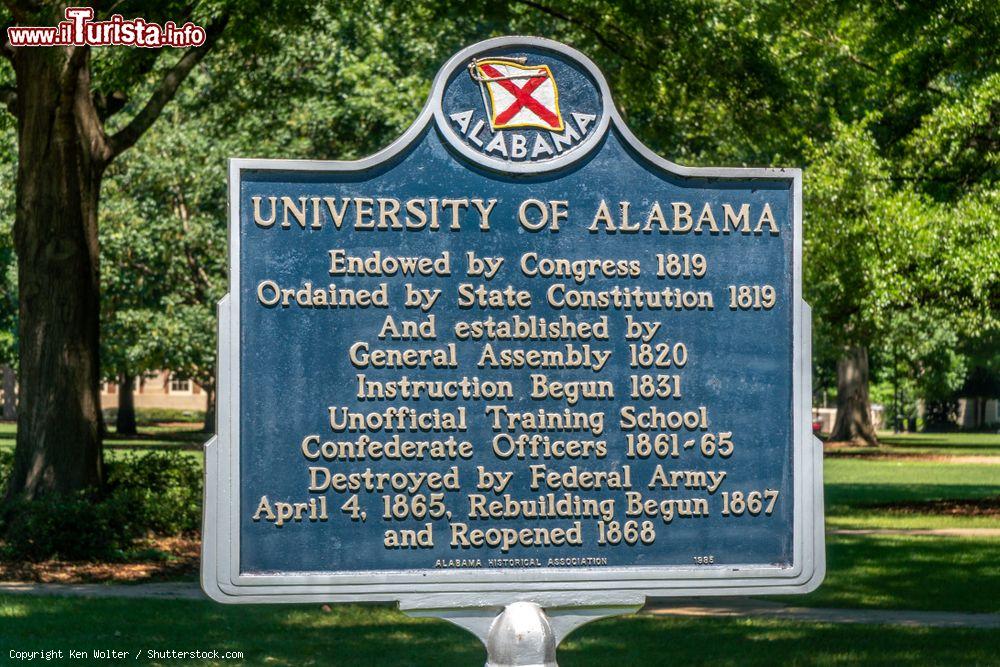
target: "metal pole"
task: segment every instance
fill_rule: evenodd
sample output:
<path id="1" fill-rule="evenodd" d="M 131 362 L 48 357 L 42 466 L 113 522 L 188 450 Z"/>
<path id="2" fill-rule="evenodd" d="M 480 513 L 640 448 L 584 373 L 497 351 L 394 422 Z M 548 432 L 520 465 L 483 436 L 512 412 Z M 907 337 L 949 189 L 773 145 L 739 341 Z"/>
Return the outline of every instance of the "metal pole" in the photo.
<path id="1" fill-rule="evenodd" d="M 645 595 L 622 591 L 607 593 L 592 593 L 560 592 L 539 594 L 528 600 L 511 600 L 512 595 L 501 593 L 485 593 L 450 595 L 423 595 L 407 596 L 400 600 L 400 609 L 409 616 L 439 618 L 450 621 L 474 634 L 481 640 L 487 651 L 486 667 L 557 667 L 556 650 L 560 642 L 576 628 L 599 619 L 638 611 L 645 602 Z"/>
<path id="2" fill-rule="evenodd" d="M 557 667 L 556 656 L 557 641 L 544 610 L 538 605 L 532 602 L 519 601 L 506 606 L 491 624 L 486 643 L 487 655 L 486 667 Z"/>

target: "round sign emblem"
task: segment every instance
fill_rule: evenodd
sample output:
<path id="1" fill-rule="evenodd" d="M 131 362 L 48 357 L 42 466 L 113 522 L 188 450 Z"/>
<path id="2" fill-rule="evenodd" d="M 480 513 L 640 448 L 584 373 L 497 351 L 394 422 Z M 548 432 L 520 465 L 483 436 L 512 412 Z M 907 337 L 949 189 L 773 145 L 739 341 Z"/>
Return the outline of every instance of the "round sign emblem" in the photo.
<path id="1" fill-rule="evenodd" d="M 526 173 L 547 171 L 565 166 L 581 158 L 597 145 L 610 121 L 610 98 L 605 81 L 595 65 L 583 55 L 563 45 L 539 38 L 500 38 L 479 43 L 457 54 L 443 69 L 434 87 L 435 117 L 445 139 L 463 155 L 484 166 L 499 170 Z"/>

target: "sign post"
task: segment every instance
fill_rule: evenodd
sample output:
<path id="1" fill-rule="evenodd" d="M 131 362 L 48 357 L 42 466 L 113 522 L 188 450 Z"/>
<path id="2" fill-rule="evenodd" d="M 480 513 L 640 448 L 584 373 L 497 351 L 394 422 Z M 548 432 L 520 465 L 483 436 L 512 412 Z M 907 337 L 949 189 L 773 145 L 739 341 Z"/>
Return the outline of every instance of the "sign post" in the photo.
<path id="1" fill-rule="evenodd" d="M 810 431 L 810 311 L 801 298 L 801 173 L 795 169 L 686 168 L 654 155 L 625 127 L 598 67 L 572 48 L 540 38 L 512 37 L 483 41 L 457 54 L 440 70 L 425 108 L 410 129 L 386 150 L 358 162 L 237 159 L 230 161 L 230 292 L 220 303 L 218 436 L 207 444 L 202 586 L 210 598 L 227 603 L 398 601 L 407 614 L 443 617 L 477 634 L 487 646 L 490 665 L 555 664 L 555 646 L 573 628 L 601 616 L 634 611 L 650 596 L 790 594 L 814 590 L 825 574 L 821 448 Z"/>

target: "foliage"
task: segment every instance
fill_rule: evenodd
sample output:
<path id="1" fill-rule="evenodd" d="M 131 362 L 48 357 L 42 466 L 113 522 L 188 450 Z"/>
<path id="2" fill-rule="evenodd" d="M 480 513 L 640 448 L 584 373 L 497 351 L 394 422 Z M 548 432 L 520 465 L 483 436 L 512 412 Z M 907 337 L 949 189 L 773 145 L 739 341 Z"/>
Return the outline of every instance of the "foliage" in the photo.
<path id="1" fill-rule="evenodd" d="M 197 532 L 200 528 L 203 478 L 200 466 L 190 458 L 166 452 L 150 452 L 145 454 L 129 456 L 109 463 L 109 495 L 131 507 L 131 522 L 134 526 L 133 530 L 140 535 L 149 532 L 160 535 L 167 535 Z"/>
<path id="2" fill-rule="evenodd" d="M 213 145 L 195 123 L 181 124 L 176 113 L 160 120 L 138 147 L 111 167 L 105 191 L 106 204 L 101 231 L 104 290 L 106 307 L 103 312 L 106 374 L 113 377 L 122 372 L 137 374 L 148 370 L 167 369 L 211 389 L 215 373 L 215 304 L 225 291 L 225 152 L 221 145 Z"/>
<path id="3" fill-rule="evenodd" d="M 815 309 L 818 363 L 829 369 L 844 345 L 867 345 L 876 375 L 911 393 L 911 399 L 951 400 L 962 384 L 969 365 L 964 353 L 971 340 L 997 328 L 1000 298 L 999 174 L 1000 60 L 991 46 L 1000 36 L 1000 15 L 995 4 L 971 1 L 938 3 L 860 3 L 831 11 L 821 3 L 796 16 L 790 34 L 802 37 L 803 67 L 816 68 L 817 77 L 803 82 L 806 95 L 823 104 L 816 109 L 829 118 L 804 142 L 806 213 L 805 294 Z"/>
<path id="4" fill-rule="evenodd" d="M 3 536 L 2 558 L 35 561 L 50 558 L 73 560 L 115 560 L 131 547 L 135 540 L 148 534 L 168 535 L 198 531 L 201 522 L 202 476 L 198 464 L 188 457 L 153 451 L 142 455 L 133 455 L 107 462 L 108 486 L 101 496 L 92 490 L 66 495 L 51 495 L 31 501 L 13 500 L 5 503 L 0 530 Z M 0 453 L 0 472 L 6 480 L 13 457 L 6 450 Z"/>
<path id="5" fill-rule="evenodd" d="M 3 559 L 37 561 L 52 558 L 71 560 L 113 560 L 122 553 L 136 536 L 129 521 L 129 509 L 126 503 L 113 496 L 97 502 L 86 492 L 78 492 L 71 495 L 50 495 L 31 501 L 11 501 L 5 508 Z"/>
<path id="6" fill-rule="evenodd" d="M 228 13 L 227 34 L 191 75 L 157 123 L 107 172 L 101 202 L 103 364 L 105 377 L 163 367 L 211 389 L 215 374 L 216 302 L 226 290 L 226 158 L 234 156 L 352 159 L 386 147 L 417 116 L 429 90 L 431 78 L 447 57 L 469 42 L 504 34 L 540 34 L 572 44 L 600 64 L 629 126 L 653 149 L 686 165 L 803 165 L 805 182 L 805 298 L 814 306 L 817 387 L 834 386 L 836 361 L 848 344 L 868 347 L 875 379 L 901 389 L 907 402 L 951 400 L 979 364 L 968 350 L 997 330 L 1000 310 L 1000 192 L 998 188 L 1000 71 L 994 45 L 1000 41 L 1000 10 L 989 0 L 881 3 L 693 0 L 654 4 L 639 1 L 569 0 L 558 5 L 534 0 L 502 4 L 477 0 L 397 2 L 382 0 L 279 4 L 213 1 L 197 3 L 120 3 L 114 11 L 159 20 L 187 18 L 207 24 Z M 127 104 L 109 119 L 109 130 L 118 130 L 176 58 L 143 49 L 93 49 L 94 86 L 102 100 L 122 95 Z M 16 308 L 12 253 L 0 243 L 0 357 L 15 346 Z M 8 118 L 0 174 L 0 229 L 13 215 L 14 142 Z"/>
<path id="7" fill-rule="evenodd" d="M 211 391 L 215 381 L 215 303 L 224 291 L 225 277 L 225 143 L 216 144 L 195 117 L 184 123 L 193 113 L 177 98 L 163 115 L 144 135 L 139 144 L 110 165 L 105 182 L 100 229 L 102 272 L 102 364 L 105 377 L 114 380 L 123 373 L 134 376 L 149 370 L 165 369 L 194 380 Z M 156 12 L 172 20 L 188 14 L 205 26 L 226 18 L 225 39 L 214 49 L 265 56 L 281 48 L 286 31 L 298 31 L 309 18 L 309 8 L 302 3 L 206 2 L 175 6 L 164 3 Z M 104 95 L 124 86 L 144 94 L 163 74 L 168 63 L 159 62 L 148 72 L 151 56 L 138 53 L 141 49 L 103 49 L 94 62 L 98 91 Z M 190 101 L 205 91 L 191 94 L 196 80 L 206 78 L 210 70 L 202 64 L 177 95 Z M 265 16 L 282 15 L 281 23 L 269 24 Z M 128 9 L 116 6 L 116 11 L 127 15 Z M 201 206 L 206 199 L 212 202 L 206 209 Z"/>
<path id="8" fill-rule="evenodd" d="M 191 255 L 205 266 L 204 292 L 217 297 L 224 288 L 223 160 L 226 155 L 348 159 L 375 152 L 390 143 L 416 116 L 438 66 L 455 50 L 476 39 L 503 34 L 544 34 L 578 47 L 602 65 L 624 117 L 646 143 L 674 159 L 689 164 L 805 164 L 805 289 L 816 316 L 818 379 L 831 384 L 836 359 L 847 344 L 869 346 L 876 377 L 910 384 L 912 398 L 937 400 L 961 387 L 968 366 L 960 350 L 971 334 L 997 327 L 998 282 L 997 115 L 1000 75 L 987 37 L 1000 31 L 995 8 L 984 2 L 952 2 L 944 10 L 908 2 L 891 9 L 876 2 L 792 7 L 787 3 L 677 2 L 652 9 L 644 3 L 576 0 L 555 8 L 545 3 L 421 2 L 407 5 L 376 0 L 353 0 L 336 6 L 318 4 L 306 30 L 287 30 L 282 48 L 263 52 L 224 48 L 212 56 L 174 109 L 122 169 L 131 172 L 127 194 L 143 198 L 162 225 L 142 229 L 172 240 L 174 266 L 184 267 Z M 158 305 L 179 355 L 169 366 L 193 377 L 210 377 L 213 328 L 212 300 L 199 300 L 193 286 L 169 280 L 175 287 Z M 173 178 L 184 185 L 195 226 L 183 250 L 164 227 L 178 228 L 176 184 L 166 183 Z"/>

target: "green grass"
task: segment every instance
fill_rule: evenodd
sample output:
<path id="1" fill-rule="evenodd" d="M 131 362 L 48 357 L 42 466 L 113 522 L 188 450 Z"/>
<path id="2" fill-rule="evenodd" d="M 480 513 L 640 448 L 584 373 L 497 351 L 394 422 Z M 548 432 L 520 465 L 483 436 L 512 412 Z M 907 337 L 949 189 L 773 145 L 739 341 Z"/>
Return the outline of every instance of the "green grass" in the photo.
<path id="1" fill-rule="evenodd" d="M 1000 465 L 975 463 L 949 463 L 936 461 L 890 460 L 833 459 L 825 462 L 825 480 L 827 485 L 870 484 L 883 484 L 913 486 L 958 486 L 969 487 L 996 486 L 1000 485 Z"/>
<path id="2" fill-rule="evenodd" d="M 0 597 L 0 655 L 9 656 L 9 650 L 112 648 L 133 653 L 119 664 L 236 664 L 232 662 L 158 660 L 134 659 L 135 651 L 150 649 L 242 651 L 248 665 L 342 665 L 356 667 L 371 665 L 475 665 L 484 663 L 485 652 L 473 636 L 443 621 L 410 618 L 387 606 L 341 605 L 324 614 L 317 606 L 228 606 L 192 601 Z M 948 665 L 991 664 L 996 658 L 997 641 L 994 631 L 843 625 L 743 619 L 682 619 L 648 616 L 605 619 L 574 632 L 558 652 L 562 667 L 647 664 L 733 665 L 809 664 Z"/>
<path id="3" fill-rule="evenodd" d="M 838 459 L 829 459 L 824 462 L 826 502 L 828 515 L 833 516 L 849 515 L 859 509 L 879 504 L 913 501 L 926 501 L 948 499 L 984 498 L 1000 494 L 1000 465 L 971 463 L 956 464 L 933 461 Z"/>
<path id="4" fill-rule="evenodd" d="M 604 620 L 582 628 L 570 636 L 559 651 L 559 664 L 565 667 L 580 665 L 710 665 L 714 667 L 753 665 L 955 665 L 996 664 L 997 642 L 995 631 L 981 630 L 922 629 L 893 626 L 838 625 L 755 619 L 670 619 L 642 616 L 634 618 Z"/>
<path id="5" fill-rule="evenodd" d="M 881 528 L 904 529 L 965 528 L 1000 528 L 1000 521 L 996 517 L 956 515 L 894 510 L 890 504 L 951 500 L 978 499 L 1000 496 L 1000 465 L 992 464 L 947 463 L 938 461 L 839 459 L 825 460 L 825 493 L 827 524 L 833 528 Z"/>
<path id="6" fill-rule="evenodd" d="M 807 596 L 786 599 L 790 602 L 810 606 L 1000 612 L 1000 539 L 975 537 L 873 536 L 827 536 L 828 577 L 819 590 Z M 986 498 L 1000 496 L 1000 464 L 947 463 L 942 461 L 834 459 L 824 461 L 827 522 L 829 528 L 910 529 L 959 528 L 999 528 L 997 517 L 951 515 L 894 510 L 887 504 Z"/>
<path id="7" fill-rule="evenodd" d="M 827 578 L 817 591 L 807 595 L 780 598 L 792 604 L 815 607 L 858 608 L 1000 613 L 1000 538 L 962 538 L 915 536 L 851 536 L 835 535 L 827 539 Z"/>
<path id="8" fill-rule="evenodd" d="M 965 432 L 945 433 L 905 433 L 895 434 L 890 431 L 878 432 L 880 445 L 876 447 L 839 447 L 829 452 L 827 456 L 892 456 L 896 455 L 945 456 L 993 456 L 1000 455 L 1000 433 L 969 433 Z"/>

